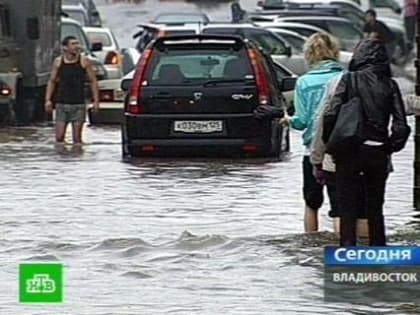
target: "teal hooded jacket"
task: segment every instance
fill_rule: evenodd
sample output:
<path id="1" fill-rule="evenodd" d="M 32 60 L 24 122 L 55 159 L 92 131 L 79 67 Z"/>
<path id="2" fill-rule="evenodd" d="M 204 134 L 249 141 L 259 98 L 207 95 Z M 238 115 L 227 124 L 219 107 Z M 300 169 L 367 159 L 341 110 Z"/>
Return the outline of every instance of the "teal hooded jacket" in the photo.
<path id="1" fill-rule="evenodd" d="M 315 121 L 317 116 L 317 111 L 323 99 L 325 92 L 327 83 L 334 77 L 340 74 L 344 69 L 337 61 L 327 60 L 319 63 L 297 80 L 294 96 L 294 102 L 295 112 L 289 122 L 292 128 L 299 130 L 304 130 L 303 136 L 303 143 L 308 149 L 310 146 L 313 138 Z"/>

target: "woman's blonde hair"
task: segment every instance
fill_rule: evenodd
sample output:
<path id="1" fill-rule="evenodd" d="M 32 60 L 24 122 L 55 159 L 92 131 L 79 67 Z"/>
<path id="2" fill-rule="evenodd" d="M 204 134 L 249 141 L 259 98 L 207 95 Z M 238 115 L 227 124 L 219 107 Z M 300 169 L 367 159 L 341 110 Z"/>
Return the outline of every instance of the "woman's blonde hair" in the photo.
<path id="1" fill-rule="evenodd" d="M 304 54 L 306 60 L 310 66 L 314 65 L 324 60 L 333 60 L 337 61 L 339 56 L 339 50 L 340 50 L 338 42 L 334 37 L 326 33 L 315 33 L 309 37 L 305 43 L 304 48 Z"/>

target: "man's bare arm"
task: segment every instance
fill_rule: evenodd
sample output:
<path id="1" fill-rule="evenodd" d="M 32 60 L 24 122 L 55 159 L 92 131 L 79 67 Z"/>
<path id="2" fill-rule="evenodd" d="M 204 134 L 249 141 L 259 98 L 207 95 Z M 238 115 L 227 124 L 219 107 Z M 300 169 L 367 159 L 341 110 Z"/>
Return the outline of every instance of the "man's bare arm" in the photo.
<path id="1" fill-rule="evenodd" d="M 61 63 L 61 59 L 62 58 L 58 57 L 54 60 L 52 67 L 50 78 L 47 84 L 45 99 L 45 108 L 48 113 L 52 110 L 52 99 L 58 80 L 58 71 Z"/>

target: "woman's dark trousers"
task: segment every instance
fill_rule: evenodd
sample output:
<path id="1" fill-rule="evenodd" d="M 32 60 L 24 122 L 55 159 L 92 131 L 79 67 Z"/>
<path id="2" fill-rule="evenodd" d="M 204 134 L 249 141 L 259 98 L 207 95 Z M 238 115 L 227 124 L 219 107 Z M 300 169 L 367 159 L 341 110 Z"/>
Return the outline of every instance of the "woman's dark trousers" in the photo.
<path id="1" fill-rule="evenodd" d="M 338 203 L 341 215 L 340 226 L 340 246 L 356 246 L 357 241 L 356 232 L 357 214 L 366 210 L 366 215 L 368 220 L 370 244 L 372 246 L 386 246 L 383 209 L 386 179 L 388 174 L 388 167 L 389 157 L 382 146 L 372 146 L 362 145 L 358 152 L 341 157 L 336 157 L 336 178 Z"/>

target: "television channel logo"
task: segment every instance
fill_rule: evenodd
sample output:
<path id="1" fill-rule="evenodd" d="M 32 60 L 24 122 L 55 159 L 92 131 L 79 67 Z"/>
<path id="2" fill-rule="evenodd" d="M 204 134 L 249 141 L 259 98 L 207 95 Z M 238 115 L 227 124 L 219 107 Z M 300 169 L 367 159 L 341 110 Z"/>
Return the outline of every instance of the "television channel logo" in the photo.
<path id="1" fill-rule="evenodd" d="M 63 268 L 62 264 L 19 264 L 19 303 L 63 303 Z"/>

